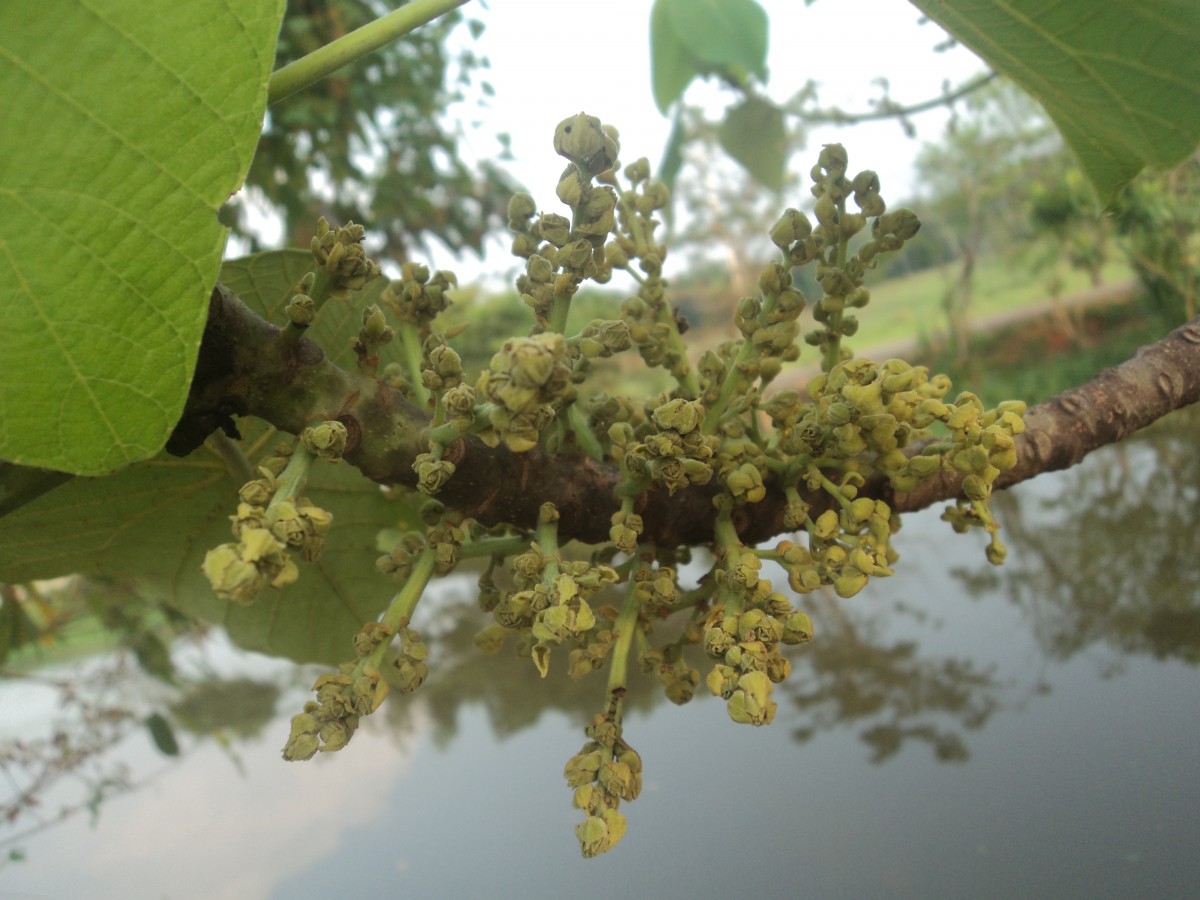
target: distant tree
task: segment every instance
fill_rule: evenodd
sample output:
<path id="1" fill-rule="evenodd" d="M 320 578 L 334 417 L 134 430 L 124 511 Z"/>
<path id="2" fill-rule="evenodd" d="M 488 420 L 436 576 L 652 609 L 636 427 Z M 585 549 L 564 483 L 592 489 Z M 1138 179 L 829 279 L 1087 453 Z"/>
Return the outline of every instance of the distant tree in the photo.
<path id="1" fill-rule="evenodd" d="M 419 35 L 406 35 L 349 68 L 340 71 L 270 111 L 246 179 L 246 191 L 230 200 L 227 217 L 235 232 L 247 239 L 253 250 L 262 245 L 246 206 L 247 196 L 261 195 L 283 219 L 284 246 L 307 246 L 320 215 L 335 221 L 368 221 L 382 243 L 380 257 L 398 262 L 408 259 L 413 249 L 427 250 L 432 239 L 452 249 L 482 251 L 483 237 L 503 224 L 504 208 L 516 186 L 494 162 L 463 159 L 463 125 L 446 114 L 451 105 L 465 101 L 460 87 L 485 80 L 488 61 L 469 46 L 455 54 L 450 50 L 450 35 L 479 37 L 484 23 L 455 11 L 429 24 Z M 376 19 L 382 6 L 372 0 L 289 0 L 278 42 L 278 65 L 290 63 Z"/>

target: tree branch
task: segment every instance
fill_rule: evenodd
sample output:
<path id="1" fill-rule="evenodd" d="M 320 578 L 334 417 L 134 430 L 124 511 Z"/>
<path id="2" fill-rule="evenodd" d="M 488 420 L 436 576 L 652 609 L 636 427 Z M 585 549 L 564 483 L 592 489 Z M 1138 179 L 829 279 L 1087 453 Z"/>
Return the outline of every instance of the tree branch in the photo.
<path id="1" fill-rule="evenodd" d="M 810 124 L 830 124 L 851 125 L 892 118 L 902 119 L 942 106 L 950 106 L 964 97 L 984 87 L 1000 76 L 995 72 L 987 72 L 970 80 L 954 90 L 920 102 L 904 105 L 885 97 L 878 101 L 878 109 L 867 112 L 849 113 L 836 108 L 807 110 L 799 109 L 789 110 L 802 120 Z"/>
<path id="2" fill-rule="evenodd" d="M 187 405 L 166 449 L 179 457 L 194 451 L 214 429 L 232 430 L 232 416 L 252 415 L 294 435 L 315 420 L 338 419 L 350 431 L 345 459 L 379 484 L 416 486 L 413 460 L 427 449 L 428 415 L 382 381 L 336 367 L 311 340 L 289 341 L 220 284 L 212 293 L 208 321 Z M 1173 410 L 1200 401 L 1200 320 L 1199 316 L 1120 365 L 1028 411 L 1026 432 L 1018 438 L 1018 467 L 1002 476 L 999 484 L 1009 486 L 1044 472 L 1070 467 L 1097 448 L 1120 440 Z M 559 531 L 562 537 L 596 544 L 607 540 L 611 514 L 617 509 L 618 470 L 579 454 L 547 455 L 536 449 L 520 455 L 467 436 L 452 444 L 443 455 L 458 467 L 437 498 L 488 526 L 503 523 L 532 529 L 542 502 L 553 502 L 560 511 Z M 654 487 L 638 498 L 637 511 L 645 520 L 643 539 L 665 547 L 712 542 L 716 484 L 683 489 L 672 496 Z M 909 493 L 896 496 L 882 478 L 868 484 L 860 494 L 886 499 L 897 511 L 912 511 L 959 496 L 961 481 L 949 471 Z M 783 532 L 784 494 L 772 488 L 762 502 L 739 508 L 734 522 L 743 540 L 752 544 Z M 823 493 L 809 497 L 816 515 L 830 502 Z"/>

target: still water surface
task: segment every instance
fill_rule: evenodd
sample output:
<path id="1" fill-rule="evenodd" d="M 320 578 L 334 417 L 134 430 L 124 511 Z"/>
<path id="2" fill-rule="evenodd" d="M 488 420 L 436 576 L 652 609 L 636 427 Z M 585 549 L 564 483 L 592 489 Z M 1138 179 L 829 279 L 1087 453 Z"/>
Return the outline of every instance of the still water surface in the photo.
<path id="1" fill-rule="evenodd" d="M 681 709 L 659 699 L 653 683 L 636 684 L 624 732 L 645 763 L 645 792 L 625 808 L 630 829 L 620 846 L 599 860 L 580 860 L 563 764 L 583 743 L 582 725 L 599 706 L 603 681 L 539 680 L 527 661 L 477 655 L 460 611 L 471 604 L 461 581 L 425 628 L 443 636 L 431 645 L 431 679 L 414 699 L 389 702 L 343 752 L 305 764 L 285 764 L 278 753 L 313 674 L 229 647 L 219 636 L 175 649 L 179 666 L 194 677 L 251 678 L 250 691 L 268 712 L 239 730 L 179 729 L 183 753 L 177 761 L 158 755 L 143 730 L 132 733 L 109 753 L 104 765 L 125 765 L 137 788 L 101 802 L 94 826 L 85 812 L 17 841 L 25 859 L 0 867 L 0 898 L 151 898 L 237 900 L 363 897 L 930 898 L 1160 898 L 1200 896 L 1200 444 L 1194 418 L 1010 491 L 999 505 L 1011 556 L 998 571 L 983 561 L 982 542 L 956 537 L 933 510 L 908 518 L 897 542 L 903 559 L 894 578 L 876 581 L 854 600 L 814 599 L 815 641 L 799 651 L 774 724 L 758 730 L 731 724 L 721 702 L 704 696 Z M 0 690 L 0 729 L 36 728 L 50 701 L 23 684 Z"/>

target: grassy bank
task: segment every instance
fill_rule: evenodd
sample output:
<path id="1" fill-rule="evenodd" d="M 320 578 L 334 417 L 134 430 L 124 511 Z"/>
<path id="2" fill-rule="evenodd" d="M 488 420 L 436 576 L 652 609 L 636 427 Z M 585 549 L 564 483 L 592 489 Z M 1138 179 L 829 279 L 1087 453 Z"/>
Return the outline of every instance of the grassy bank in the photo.
<path id="1" fill-rule="evenodd" d="M 925 350 L 914 361 L 951 375 L 957 387 L 977 392 L 988 405 L 1010 398 L 1019 398 L 1031 403 L 1040 402 L 1066 389 L 1083 383 L 1100 370 L 1121 363 L 1140 347 L 1156 341 L 1177 325 L 1161 321 L 1140 302 L 1094 308 L 1080 313 L 1075 329 L 1067 329 L 1060 321 L 1043 317 L 973 337 L 969 362 L 964 366 L 956 366 L 948 355 Z"/>

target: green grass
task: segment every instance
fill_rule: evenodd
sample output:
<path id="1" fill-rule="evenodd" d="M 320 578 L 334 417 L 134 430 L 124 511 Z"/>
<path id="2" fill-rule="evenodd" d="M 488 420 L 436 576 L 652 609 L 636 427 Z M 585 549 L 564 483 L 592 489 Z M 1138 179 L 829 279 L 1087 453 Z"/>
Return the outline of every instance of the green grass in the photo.
<path id="1" fill-rule="evenodd" d="M 1130 303 L 1087 310 L 1080 316 L 1077 334 L 1065 334 L 1059 325 L 1043 318 L 973 337 L 969 362 L 958 368 L 947 356 L 924 353 L 912 361 L 950 375 L 957 389 L 974 391 L 989 406 L 1006 399 L 1021 399 L 1031 404 L 1043 401 L 1069 388 L 1083 384 L 1099 371 L 1125 361 L 1140 347 L 1158 340 L 1178 324 L 1163 322 L 1142 304 Z"/>
<path id="2" fill-rule="evenodd" d="M 868 278 L 872 300 L 860 313 L 861 328 L 851 341 L 855 351 L 898 341 L 923 339 L 948 328 L 942 299 L 959 274 L 958 263 L 872 284 Z M 1045 302 L 1051 299 L 1047 284 L 1050 272 L 1032 272 L 1030 263 L 1003 257 L 980 259 L 975 271 L 973 300 L 968 316 L 974 320 L 998 313 Z M 1062 297 L 1089 289 L 1091 285 L 1087 273 L 1064 268 L 1061 273 Z M 1102 271 L 1104 283 L 1118 282 L 1132 277 L 1132 269 L 1122 260 L 1113 260 Z"/>

